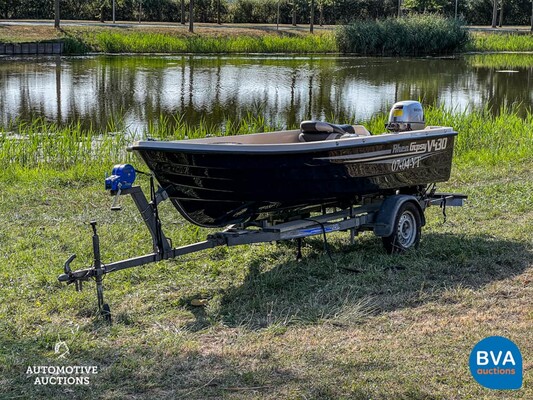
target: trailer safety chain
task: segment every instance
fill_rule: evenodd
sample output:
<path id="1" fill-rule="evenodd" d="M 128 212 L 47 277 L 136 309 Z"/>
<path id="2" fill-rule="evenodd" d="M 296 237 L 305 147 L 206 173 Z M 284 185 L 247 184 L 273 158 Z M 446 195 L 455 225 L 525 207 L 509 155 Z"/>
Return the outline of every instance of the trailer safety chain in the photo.
<path id="1" fill-rule="evenodd" d="M 323 236 L 324 250 L 327 255 L 332 263 L 335 264 L 335 262 L 331 254 L 327 240 L 326 230 L 324 224 L 321 222 L 317 220 L 309 218 L 305 218 L 301 220 L 317 223 L 321 228 Z"/>
<path id="2" fill-rule="evenodd" d="M 447 219 L 446 208 L 446 198 L 444 197 L 441 202 L 440 207 L 442 209 L 443 217 L 443 224 L 446 223 Z"/>

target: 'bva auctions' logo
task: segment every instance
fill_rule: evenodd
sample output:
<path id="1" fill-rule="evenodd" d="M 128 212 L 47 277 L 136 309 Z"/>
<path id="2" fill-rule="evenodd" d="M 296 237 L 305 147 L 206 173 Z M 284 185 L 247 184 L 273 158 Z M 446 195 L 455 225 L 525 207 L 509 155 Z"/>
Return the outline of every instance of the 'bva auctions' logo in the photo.
<path id="1" fill-rule="evenodd" d="M 509 339 L 499 336 L 493 336 L 484 339 L 477 343 L 470 354 L 469 363 L 471 373 L 475 380 L 481 385 L 490 389 L 520 389 L 522 385 L 523 374 L 522 363 L 522 356 L 517 346 Z"/>

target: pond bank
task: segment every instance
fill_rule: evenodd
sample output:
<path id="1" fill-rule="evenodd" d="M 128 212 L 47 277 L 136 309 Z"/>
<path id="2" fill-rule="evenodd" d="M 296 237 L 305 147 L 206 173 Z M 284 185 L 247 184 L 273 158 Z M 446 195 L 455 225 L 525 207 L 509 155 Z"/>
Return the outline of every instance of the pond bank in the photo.
<path id="1" fill-rule="evenodd" d="M 174 27 L 168 25 L 162 26 L 153 25 L 145 26 L 122 25 L 82 26 L 66 26 L 57 32 L 52 26 L 42 25 L 31 26 L 0 24 L 0 43 L 40 43 L 44 41 L 59 41 L 64 43 L 64 54 L 84 54 L 88 52 L 123 53 L 166 53 L 170 54 L 185 53 L 201 54 L 210 53 L 266 53 L 311 54 L 340 53 L 335 27 L 320 29 L 313 35 L 300 27 L 293 29 L 283 27 L 278 31 L 273 27 L 258 26 L 228 27 L 198 27 L 193 35 L 178 25 Z M 515 32 L 504 30 L 495 30 L 483 31 L 468 29 L 471 33 L 465 50 L 473 52 L 508 51 L 533 51 L 533 36 L 521 30 Z"/>

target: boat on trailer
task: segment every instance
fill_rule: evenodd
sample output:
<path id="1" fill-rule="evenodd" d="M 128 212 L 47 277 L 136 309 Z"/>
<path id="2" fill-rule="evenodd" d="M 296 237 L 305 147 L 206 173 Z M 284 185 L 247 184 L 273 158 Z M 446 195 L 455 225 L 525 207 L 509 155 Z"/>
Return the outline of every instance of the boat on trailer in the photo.
<path id="1" fill-rule="evenodd" d="M 298 247 L 297 257 L 301 257 L 302 238 L 323 234 L 338 231 L 348 231 L 352 242 L 359 232 L 372 231 L 382 239 L 388 253 L 402 252 L 418 246 L 422 227 L 425 223 L 424 210 L 431 205 L 440 205 L 445 216 L 446 206 L 461 206 L 466 196 L 461 194 L 437 193 L 435 183 L 446 181 L 450 178 L 454 141 L 457 134 L 452 127 L 425 126 L 422 105 L 414 100 L 395 103 L 391 110 L 386 134 L 372 135 L 362 126 L 339 125 L 313 121 L 303 122 L 298 130 L 175 141 L 138 141 L 128 149 L 139 155 L 151 172 L 149 201 L 140 186 L 134 185 L 137 170 L 129 164 L 115 165 L 111 176 L 106 178 L 106 188 L 115 198 L 111 210 L 121 210 L 117 200 L 124 195 L 131 195 L 152 237 L 153 252 L 129 259 L 103 264 L 100 258 L 100 243 L 95 221 L 91 222 L 93 233 L 93 264 L 89 268 L 73 271 L 70 265 L 74 259 L 74 254 L 65 262 L 64 271 L 58 279 L 81 290 L 82 282 L 95 279 L 97 288 L 98 307 L 106 319 L 110 320 L 110 310 L 103 298 L 103 276 L 112 272 L 173 258 L 218 246 L 230 246 L 295 239 Z M 209 235 L 205 241 L 174 248 L 162 229 L 158 205 L 168 199 L 189 222 L 203 227 L 227 227 L 221 231 Z"/>
<path id="2" fill-rule="evenodd" d="M 302 129 L 275 132 L 174 141 L 139 141 L 128 148 L 141 157 L 179 212 L 190 222 L 205 227 L 219 227 L 258 220 L 286 218 L 301 215 L 316 207 L 338 207 L 344 209 L 360 201 L 363 196 L 388 195 L 398 191 L 405 194 L 418 194 L 430 183 L 447 181 L 450 176 L 454 142 L 457 133 L 450 127 L 425 127 L 420 102 L 401 102 L 394 106 L 388 126 L 391 132 L 373 136 L 362 126 L 342 126 L 324 123 L 302 122 Z M 399 126 L 400 117 L 404 126 Z"/>

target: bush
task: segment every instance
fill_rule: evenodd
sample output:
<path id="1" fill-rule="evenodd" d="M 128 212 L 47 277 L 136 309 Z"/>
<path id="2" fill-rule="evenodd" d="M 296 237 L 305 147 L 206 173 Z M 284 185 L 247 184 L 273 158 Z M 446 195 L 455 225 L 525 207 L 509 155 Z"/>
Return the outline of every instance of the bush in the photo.
<path id="1" fill-rule="evenodd" d="M 346 53 L 353 53 L 365 55 L 410 56 L 433 55 L 448 54 L 462 50 L 469 40 L 469 33 L 462 28 L 460 23 L 453 19 L 448 19 L 432 14 L 414 15 L 403 18 L 388 18 L 384 20 L 372 21 L 357 21 L 349 25 L 340 27 L 337 32 L 337 40 L 340 51 Z"/>

